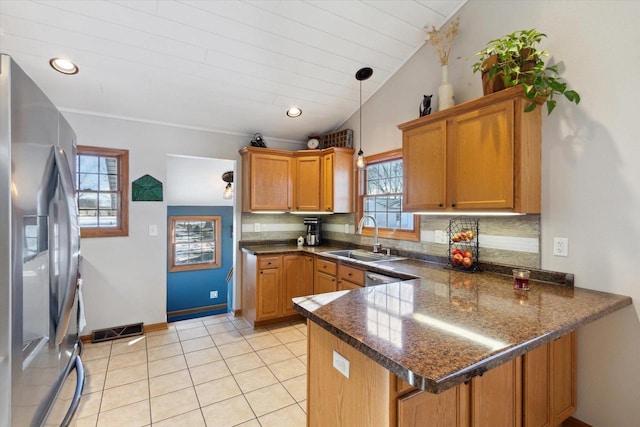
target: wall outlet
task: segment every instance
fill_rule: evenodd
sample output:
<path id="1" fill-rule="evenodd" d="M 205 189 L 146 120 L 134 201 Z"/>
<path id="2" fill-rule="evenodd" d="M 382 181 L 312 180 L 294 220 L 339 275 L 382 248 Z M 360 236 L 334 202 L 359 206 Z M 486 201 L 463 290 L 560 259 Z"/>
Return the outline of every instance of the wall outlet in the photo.
<path id="1" fill-rule="evenodd" d="M 554 237 L 553 242 L 553 255 L 556 256 L 568 257 L 568 247 L 569 243 L 568 238 L 564 238 Z"/>
<path id="2" fill-rule="evenodd" d="M 255 223 L 254 226 L 254 232 L 260 232 L 261 230 L 260 223 Z"/>
<path id="3" fill-rule="evenodd" d="M 210 299 L 217 299 L 218 297 L 218 291 L 210 291 Z"/>
<path id="4" fill-rule="evenodd" d="M 443 230 L 435 230 L 434 234 L 435 234 L 434 238 L 434 242 L 436 243 L 443 244 L 448 244 L 448 241 L 449 237 L 447 232 Z"/>
<path id="5" fill-rule="evenodd" d="M 343 375 L 347 378 L 349 378 L 349 370 L 350 364 L 349 360 L 344 357 L 334 350 L 333 353 L 333 367 L 337 370 Z"/>

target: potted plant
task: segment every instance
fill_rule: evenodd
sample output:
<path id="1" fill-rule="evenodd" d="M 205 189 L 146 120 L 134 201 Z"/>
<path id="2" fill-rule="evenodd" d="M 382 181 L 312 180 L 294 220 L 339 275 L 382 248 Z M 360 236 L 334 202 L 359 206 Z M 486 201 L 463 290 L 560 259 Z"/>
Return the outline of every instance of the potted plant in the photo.
<path id="1" fill-rule="evenodd" d="M 576 91 L 567 89 L 567 85 L 559 75 L 558 64 L 546 66 L 542 58 L 549 55 L 548 51 L 540 50 L 536 47 L 546 35 L 535 30 L 521 30 L 487 42 L 487 47 L 476 54 L 480 58 L 473 66 L 473 73 L 481 71 L 483 82 L 483 90 L 485 95 L 498 91 L 511 86 L 522 85 L 527 98 L 532 101 L 525 109 L 525 111 L 532 111 L 537 107 L 536 99 L 545 99 L 549 115 L 557 105 L 553 95 L 563 95 L 568 100 L 576 104 L 580 103 L 580 96 Z"/>

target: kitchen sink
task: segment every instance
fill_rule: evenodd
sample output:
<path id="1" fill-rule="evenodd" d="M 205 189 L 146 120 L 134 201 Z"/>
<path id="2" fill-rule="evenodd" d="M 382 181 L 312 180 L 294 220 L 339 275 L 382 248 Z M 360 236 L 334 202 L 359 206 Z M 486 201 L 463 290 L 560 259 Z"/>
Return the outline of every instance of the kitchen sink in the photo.
<path id="1" fill-rule="evenodd" d="M 405 259 L 404 257 L 394 256 L 390 255 L 386 255 L 382 253 L 376 253 L 359 249 L 354 250 L 345 250 L 327 251 L 322 253 L 336 256 L 364 262 L 378 262 L 393 261 Z"/>

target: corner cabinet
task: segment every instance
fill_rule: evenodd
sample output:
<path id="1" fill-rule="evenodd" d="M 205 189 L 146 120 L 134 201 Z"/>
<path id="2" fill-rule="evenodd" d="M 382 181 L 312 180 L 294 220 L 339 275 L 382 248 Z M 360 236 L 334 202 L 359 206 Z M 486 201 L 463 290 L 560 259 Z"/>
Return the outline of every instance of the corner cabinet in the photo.
<path id="1" fill-rule="evenodd" d="M 524 213 L 540 213 L 541 199 L 541 108 L 536 108 L 533 112 L 525 113 L 524 108 L 530 102 L 524 97 L 522 87 L 514 87 L 399 125 L 403 133 L 404 186 L 403 209 L 409 211 L 454 212 L 464 210 Z"/>
<path id="2" fill-rule="evenodd" d="M 245 147 L 239 151 L 242 156 L 242 212 L 266 211 L 287 212 L 341 213 L 350 213 L 354 211 L 353 189 L 354 183 L 353 149 L 340 148 L 336 147 L 322 150 L 309 150 L 291 151 L 250 147 Z"/>

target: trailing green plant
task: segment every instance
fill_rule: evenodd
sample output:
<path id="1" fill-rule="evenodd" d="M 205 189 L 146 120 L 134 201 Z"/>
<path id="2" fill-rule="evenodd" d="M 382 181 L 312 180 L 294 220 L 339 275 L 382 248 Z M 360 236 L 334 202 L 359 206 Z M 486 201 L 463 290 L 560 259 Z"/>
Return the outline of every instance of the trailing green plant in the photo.
<path id="1" fill-rule="evenodd" d="M 488 76 L 488 81 L 493 82 L 497 80 L 505 85 L 501 88 L 522 84 L 524 92 L 531 103 L 524 108 L 526 112 L 533 111 L 537 105 L 536 100 L 544 97 L 549 115 L 553 111 L 557 103 L 553 95 L 563 95 L 567 100 L 576 104 L 580 103 L 580 95 L 574 90 L 568 89 L 567 85 L 559 75 L 558 64 L 546 66 L 542 58 L 550 55 L 547 51 L 538 49 L 538 44 L 547 35 L 533 29 L 529 30 L 520 30 L 488 42 L 487 47 L 476 54 L 480 59 L 472 65 L 474 74 L 479 71 Z"/>

